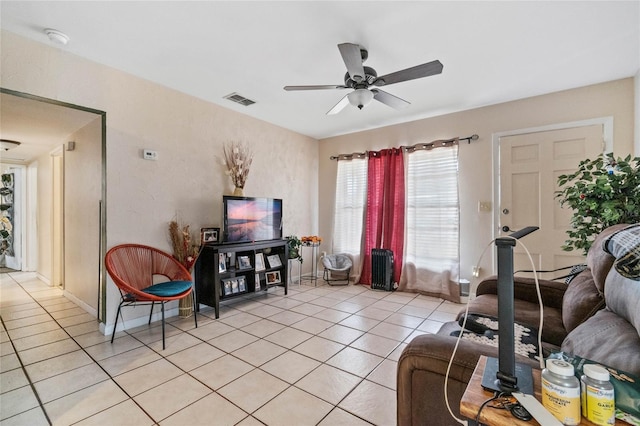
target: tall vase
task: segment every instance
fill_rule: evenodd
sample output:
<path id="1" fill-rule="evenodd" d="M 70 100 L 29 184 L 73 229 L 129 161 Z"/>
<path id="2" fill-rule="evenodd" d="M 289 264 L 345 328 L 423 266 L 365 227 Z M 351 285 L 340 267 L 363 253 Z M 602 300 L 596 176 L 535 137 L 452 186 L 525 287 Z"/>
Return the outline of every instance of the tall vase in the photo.
<path id="1" fill-rule="evenodd" d="M 241 187 L 235 187 L 233 194 L 233 196 L 243 196 L 243 188 Z"/>

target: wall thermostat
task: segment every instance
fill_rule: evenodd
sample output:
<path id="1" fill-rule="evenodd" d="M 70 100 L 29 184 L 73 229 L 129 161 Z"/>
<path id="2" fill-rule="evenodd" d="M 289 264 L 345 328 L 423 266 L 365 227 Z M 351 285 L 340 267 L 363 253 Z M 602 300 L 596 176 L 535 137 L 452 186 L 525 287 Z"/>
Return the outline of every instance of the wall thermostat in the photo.
<path id="1" fill-rule="evenodd" d="M 143 158 L 146 160 L 156 160 L 158 159 L 158 155 L 157 151 L 149 150 L 145 149 L 144 151 L 143 149 Z"/>

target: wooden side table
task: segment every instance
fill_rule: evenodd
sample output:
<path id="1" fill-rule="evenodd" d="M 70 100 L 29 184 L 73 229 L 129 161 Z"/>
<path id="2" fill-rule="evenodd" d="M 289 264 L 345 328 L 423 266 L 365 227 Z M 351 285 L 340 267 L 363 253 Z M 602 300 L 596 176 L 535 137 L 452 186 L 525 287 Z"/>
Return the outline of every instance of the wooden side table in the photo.
<path id="1" fill-rule="evenodd" d="M 487 400 L 493 397 L 493 392 L 484 390 L 481 384 L 487 358 L 482 355 L 478 362 L 471 379 L 460 402 L 460 413 L 465 417 L 472 420 L 471 425 L 475 419 L 481 405 Z M 493 426 L 507 426 L 511 425 L 528 426 L 540 425 L 535 419 L 526 422 L 518 419 L 511 415 L 510 411 L 503 409 L 496 409 L 486 406 L 482 411 L 479 420 L 481 423 Z M 533 369 L 533 376 L 534 396 L 541 402 L 541 370 L 537 369 Z M 583 417 L 580 425 L 591 426 L 597 426 Z M 616 419 L 615 425 L 627 425 L 626 423 Z"/>

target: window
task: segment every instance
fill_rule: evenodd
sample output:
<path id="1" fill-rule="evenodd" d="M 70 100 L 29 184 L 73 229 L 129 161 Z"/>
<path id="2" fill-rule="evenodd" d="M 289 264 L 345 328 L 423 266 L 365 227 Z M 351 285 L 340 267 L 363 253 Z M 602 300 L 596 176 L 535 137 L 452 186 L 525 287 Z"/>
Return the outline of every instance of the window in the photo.
<path id="1" fill-rule="evenodd" d="M 439 273 L 449 271 L 451 279 L 457 281 L 459 270 L 459 209 L 458 186 L 458 145 L 430 150 L 418 150 L 407 155 L 407 172 L 406 183 L 407 187 L 406 236 L 405 263 L 412 262 L 418 271 L 423 270 Z"/>
<path id="2" fill-rule="evenodd" d="M 336 185 L 336 197 L 334 217 L 333 248 L 333 253 L 346 253 L 353 256 L 355 263 L 359 263 L 362 235 L 364 211 L 366 203 L 367 169 L 367 159 L 354 159 L 349 161 L 343 160 L 338 162 Z"/>

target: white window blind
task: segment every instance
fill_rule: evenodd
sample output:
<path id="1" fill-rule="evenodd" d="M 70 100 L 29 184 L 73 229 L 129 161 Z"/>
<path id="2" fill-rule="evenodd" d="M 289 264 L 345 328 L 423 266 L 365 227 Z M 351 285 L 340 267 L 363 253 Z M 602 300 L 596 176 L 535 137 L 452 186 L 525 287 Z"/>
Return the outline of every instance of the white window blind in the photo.
<path id="1" fill-rule="evenodd" d="M 338 161 L 336 185 L 336 197 L 334 217 L 333 248 L 333 253 L 346 253 L 353 256 L 355 263 L 359 263 L 363 226 L 363 220 L 366 203 L 367 171 L 367 159 L 355 159 L 348 161 Z"/>
<path id="2" fill-rule="evenodd" d="M 405 262 L 412 262 L 418 270 L 424 270 L 438 273 L 449 271 L 451 278 L 456 280 L 459 272 L 459 207 L 458 184 L 458 145 L 430 150 L 419 150 L 408 154 L 406 183 L 407 187 L 406 236 Z"/>

